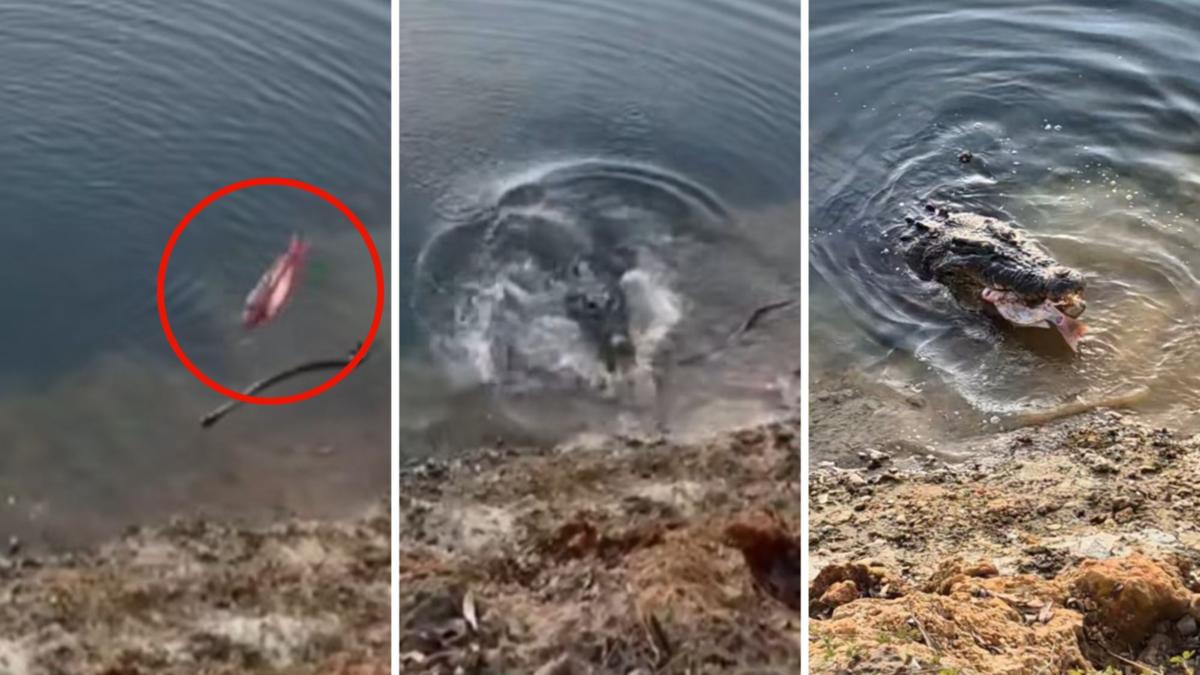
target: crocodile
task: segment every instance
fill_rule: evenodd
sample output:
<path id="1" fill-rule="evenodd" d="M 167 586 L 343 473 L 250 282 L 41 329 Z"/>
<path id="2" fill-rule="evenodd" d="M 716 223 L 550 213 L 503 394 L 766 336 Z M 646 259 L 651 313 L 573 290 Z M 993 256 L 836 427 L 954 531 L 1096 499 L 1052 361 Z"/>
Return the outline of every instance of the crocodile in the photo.
<path id="1" fill-rule="evenodd" d="M 589 257 L 580 257 L 571 264 L 567 276 L 567 290 L 564 296 L 565 314 L 578 325 L 583 336 L 596 349 L 608 372 L 614 372 L 632 363 L 635 352 L 630 330 L 629 314 L 626 296 L 620 282 L 620 271 Z"/>
<path id="2" fill-rule="evenodd" d="M 906 218 L 907 226 L 900 239 L 907 264 L 922 281 L 934 281 L 945 287 L 963 308 L 1005 318 L 1017 325 L 1033 325 L 1015 322 L 995 298 L 1011 298 L 1015 306 L 1055 310 L 1071 320 L 1078 318 L 1086 309 L 1084 275 L 1077 270 L 1059 263 L 1040 245 L 1011 223 L 971 212 L 953 212 L 933 204 L 925 204 L 924 213 Z"/>
<path id="3" fill-rule="evenodd" d="M 543 281 L 550 280 L 558 290 L 555 309 L 577 326 L 580 335 L 608 372 L 614 373 L 632 364 L 634 355 L 627 296 L 620 280 L 637 262 L 637 253 L 630 247 L 621 245 L 563 218 L 543 205 L 546 193 L 540 185 L 528 184 L 509 189 L 495 206 L 485 209 L 455 232 L 461 233 L 462 240 L 453 251 L 467 276 L 486 276 L 516 265 L 523 279 L 514 286 L 537 290 Z M 452 273 L 438 283 L 447 289 L 465 285 Z M 525 293 L 518 293 L 517 305 L 525 302 Z M 478 247 L 478 253 L 462 253 L 472 251 L 472 246 Z"/>

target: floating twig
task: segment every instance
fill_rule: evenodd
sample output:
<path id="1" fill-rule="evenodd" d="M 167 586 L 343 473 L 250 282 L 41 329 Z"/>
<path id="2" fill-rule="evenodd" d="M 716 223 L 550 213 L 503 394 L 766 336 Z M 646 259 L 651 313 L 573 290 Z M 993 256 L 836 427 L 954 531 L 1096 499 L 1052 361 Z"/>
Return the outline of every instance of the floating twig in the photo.
<path id="1" fill-rule="evenodd" d="M 763 318 L 773 312 L 796 304 L 797 299 L 792 298 L 772 302 L 756 307 L 750 314 L 735 330 L 731 332 L 722 345 L 710 350 L 701 352 L 684 357 L 677 361 L 677 365 L 690 365 L 704 360 L 722 351 L 744 334 L 756 328 Z"/>

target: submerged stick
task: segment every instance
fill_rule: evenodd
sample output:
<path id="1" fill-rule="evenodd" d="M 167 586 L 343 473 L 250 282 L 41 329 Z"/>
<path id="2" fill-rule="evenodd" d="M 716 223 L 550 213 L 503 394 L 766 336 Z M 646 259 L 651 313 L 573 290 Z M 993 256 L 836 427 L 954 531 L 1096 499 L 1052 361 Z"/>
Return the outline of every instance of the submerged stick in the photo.
<path id="1" fill-rule="evenodd" d="M 311 372 L 322 370 L 341 370 L 350 364 L 362 343 L 358 343 L 345 357 L 334 359 L 323 359 L 310 361 L 294 366 L 256 382 L 252 384 L 241 392 L 247 395 L 254 395 L 266 389 L 292 377 Z M 240 400 L 230 399 L 206 415 L 201 420 L 201 426 L 207 428 L 212 426 L 226 415 L 244 403 Z M 370 354 L 368 349 L 361 363 L 366 361 Z"/>
<path id="2" fill-rule="evenodd" d="M 758 324 L 760 320 L 773 311 L 785 308 L 794 304 L 798 301 L 794 299 L 785 299 L 760 306 L 753 311 L 749 317 L 729 339 L 735 339 L 742 334 L 752 330 Z"/>
<path id="3" fill-rule="evenodd" d="M 742 323 L 726 337 L 723 344 L 710 350 L 693 354 L 677 360 L 676 365 L 690 365 L 704 360 L 722 351 L 744 334 L 753 330 L 766 316 L 775 311 L 789 307 L 797 303 L 797 299 L 791 298 L 772 302 L 756 307 Z"/>
<path id="4" fill-rule="evenodd" d="M 1091 400 L 1082 400 L 1069 402 L 1043 410 L 1021 413 L 1017 414 L 1005 421 L 1004 428 L 1008 430 L 1041 425 L 1058 420 L 1083 414 L 1102 408 L 1115 410 L 1135 407 L 1149 396 L 1150 391 L 1148 387 L 1142 386 L 1127 392 Z"/>

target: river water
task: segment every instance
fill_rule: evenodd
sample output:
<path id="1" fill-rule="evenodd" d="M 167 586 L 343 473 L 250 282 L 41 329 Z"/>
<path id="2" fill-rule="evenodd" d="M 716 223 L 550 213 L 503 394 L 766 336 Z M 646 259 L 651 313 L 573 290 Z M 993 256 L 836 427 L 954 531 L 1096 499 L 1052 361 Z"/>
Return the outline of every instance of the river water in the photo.
<path id="1" fill-rule="evenodd" d="M 1200 5 L 1182 1 L 1040 3 L 919 1 L 900 4 L 865 0 L 815 0 L 811 10 L 811 174 L 812 364 L 816 383 L 854 370 L 910 395 L 926 396 L 949 408 L 942 434 L 976 430 L 990 422 L 1071 402 L 1134 394 L 1143 413 L 1177 426 L 1195 428 L 1200 395 L 1200 276 L 1200 225 L 1195 208 L 1200 198 L 1200 55 L 1192 47 L 1200 36 Z M 1084 271 L 1088 285 L 1087 335 L 1078 358 L 1054 344 L 1047 330 L 1005 331 L 957 306 L 941 288 L 917 281 L 896 251 L 894 233 L 925 198 L 1012 220 L 1041 242 L 1059 261 Z M 962 151 L 974 153 L 970 164 L 957 161 Z"/>
<path id="2" fill-rule="evenodd" d="M 377 347 L 370 364 L 321 398 L 286 408 L 243 409 L 211 430 L 202 431 L 196 420 L 223 399 L 187 374 L 168 349 L 156 313 L 155 278 L 160 255 L 174 226 L 197 201 L 224 184 L 255 176 L 280 175 L 312 182 L 343 200 L 367 224 L 381 253 L 389 249 L 389 6 L 385 0 L 261 1 L 204 0 L 171 5 L 141 0 L 6 3 L 0 5 L 0 142 L 0 230 L 3 336 L 0 365 L 0 534 L 52 545 L 73 545 L 137 522 L 157 522 L 177 512 L 259 517 L 286 510 L 321 516 L 359 507 L 366 495 L 383 495 L 388 483 L 388 353 Z M 195 220 L 178 243 L 166 282 L 167 304 L 175 332 L 193 360 L 219 381 L 236 388 L 299 361 L 342 354 L 367 332 L 375 293 L 366 248 L 344 218 L 314 197 L 281 188 L 263 188 L 230 196 Z M 292 306 L 273 324 L 247 335 L 238 322 L 242 299 L 293 232 L 302 232 L 314 244 L 310 267 Z"/>
<path id="3" fill-rule="evenodd" d="M 584 430 L 694 430 L 770 413 L 795 391 L 799 361 L 799 302 L 769 313 L 748 332 L 736 331 L 758 305 L 799 299 L 801 34 L 799 4 L 793 0 L 666 0 L 662 2 L 507 0 L 493 2 L 400 0 L 400 98 L 400 343 L 402 456 L 417 456 L 460 449 L 499 439 L 550 439 Z M 627 370 L 607 371 L 602 357 L 564 310 L 564 271 L 581 258 L 594 263 L 620 253 L 626 262 L 608 279 L 626 294 L 635 361 Z"/>

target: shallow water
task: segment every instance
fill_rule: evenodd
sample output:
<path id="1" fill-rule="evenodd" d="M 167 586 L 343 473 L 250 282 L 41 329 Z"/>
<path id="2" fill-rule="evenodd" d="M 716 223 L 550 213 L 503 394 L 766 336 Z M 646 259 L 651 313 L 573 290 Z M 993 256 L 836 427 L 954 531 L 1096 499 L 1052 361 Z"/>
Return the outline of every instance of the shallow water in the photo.
<path id="1" fill-rule="evenodd" d="M 1200 86 L 1194 78 L 1200 58 L 1192 47 L 1200 36 L 1200 8 L 1189 2 L 1018 3 L 921 1 L 910 3 L 817 0 L 812 7 L 811 191 L 813 304 L 812 365 L 817 376 L 858 368 L 901 378 L 900 388 L 953 395 L 961 428 L 970 429 L 990 418 L 1148 388 L 1140 409 L 1159 420 L 1194 429 L 1200 397 L 1200 319 L 1200 223 L 1194 213 L 1200 191 Z M 1086 273 L 1089 331 L 1078 359 L 1058 345 L 1047 330 L 1006 331 L 957 307 L 939 287 L 917 281 L 896 253 L 892 234 L 925 198 L 1013 220 L 1046 246 L 1058 260 Z M 975 155 L 966 165 L 956 159 L 966 149 Z M 897 366 L 897 356 L 908 356 L 908 366 Z"/>
<path id="2" fill-rule="evenodd" d="M 226 183 L 266 174 L 309 180 L 341 198 L 368 226 L 380 251 L 387 252 L 389 191 L 389 6 L 381 0 L 309 2 L 203 0 L 169 7 L 141 0 L 114 2 L 4 3 L 0 8 L 0 185 L 0 248 L 9 254 L 0 271 L 5 346 L 0 361 L 0 533 L 53 544 L 73 545 L 135 522 L 157 522 L 177 511 L 259 516 L 281 509 L 316 515 L 360 507 L 363 497 L 386 490 L 388 390 L 386 350 L 377 349 L 370 366 L 318 399 L 287 409 L 244 409 L 205 433 L 196 420 L 222 399 L 186 373 L 167 347 L 155 308 L 155 278 L 160 255 L 175 224 L 200 199 Z M 366 250 L 343 217 L 311 196 L 277 187 L 233 195 L 197 218 L 181 238 L 172 260 L 165 293 L 174 331 L 192 358 L 216 379 L 237 388 L 294 362 L 342 353 L 365 334 L 374 300 Z M 237 325 L 243 297 L 295 230 L 313 241 L 312 263 L 294 303 L 276 323 L 248 336 Z"/>
<path id="3" fill-rule="evenodd" d="M 398 281 L 401 305 L 401 375 L 402 455 L 452 451 L 492 439 L 556 438 L 585 428 L 677 430 L 718 419 L 709 403 L 762 412 L 778 405 L 787 385 L 780 362 L 799 367 L 798 323 L 777 311 L 732 345 L 729 337 L 757 305 L 799 295 L 800 9 L 792 0 L 625 2 L 506 0 L 490 3 L 401 1 L 400 80 L 413 95 L 400 97 L 400 269 L 412 271 Z M 597 264 L 619 251 L 634 263 L 613 270 L 610 281 L 625 291 L 636 361 L 628 370 L 608 372 L 595 346 L 564 312 L 564 270 L 579 258 Z"/>

